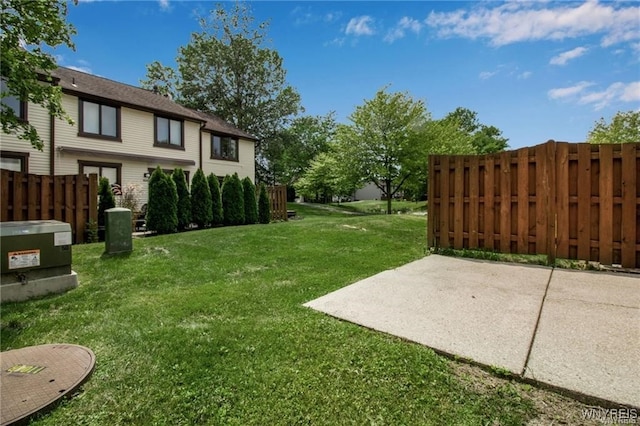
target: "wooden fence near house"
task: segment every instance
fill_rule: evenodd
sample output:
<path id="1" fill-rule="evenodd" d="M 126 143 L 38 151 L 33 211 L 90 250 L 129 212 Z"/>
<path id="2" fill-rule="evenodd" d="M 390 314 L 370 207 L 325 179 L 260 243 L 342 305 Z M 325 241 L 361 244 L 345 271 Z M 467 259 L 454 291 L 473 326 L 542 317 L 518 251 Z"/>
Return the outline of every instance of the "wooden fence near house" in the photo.
<path id="1" fill-rule="evenodd" d="M 37 220 L 57 220 L 70 223 L 72 230 L 74 244 L 85 242 L 85 229 L 89 220 L 97 221 L 98 210 L 97 206 L 98 194 L 97 175 L 70 175 L 58 176 L 36 175 L 4 170 L 0 170 L 0 218 L 1 222 L 14 221 Z"/>
<path id="2" fill-rule="evenodd" d="M 606 265 L 620 265 L 626 268 L 640 268 L 640 143 L 615 145 L 574 144 L 550 141 L 541 145 L 485 156 L 431 156 L 429 160 L 428 221 L 428 246 L 461 249 L 482 249 L 506 253 L 529 254 L 546 254 L 551 263 L 557 258 L 596 261 Z"/>
<path id="3" fill-rule="evenodd" d="M 286 185 L 281 185 L 277 186 L 272 186 L 267 188 L 268 193 L 270 201 L 271 211 L 272 220 L 287 220 L 287 189 Z"/>

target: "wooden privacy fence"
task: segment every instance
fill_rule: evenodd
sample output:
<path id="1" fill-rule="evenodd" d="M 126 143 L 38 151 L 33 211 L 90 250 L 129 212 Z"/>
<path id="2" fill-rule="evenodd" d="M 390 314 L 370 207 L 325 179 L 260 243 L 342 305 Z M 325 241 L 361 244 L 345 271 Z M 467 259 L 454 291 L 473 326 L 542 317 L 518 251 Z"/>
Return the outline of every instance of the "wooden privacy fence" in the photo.
<path id="1" fill-rule="evenodd" d="M 57 220 L 70 223 L 72 231 L 74 244 L 85 242 L 85 228 L 89 220 L 97 221 L 98 210 L 97 205 L 97 175 L 74 175 L 56 176 L 36 175 L 4 170 L 0 170 L 0 190 L 1 194 L 0 217 L 1 222 L 12 221 L 37 220 Z"/>
<path id="2" fill-rule="evenodd" d="M 287 189 L 286 185 L 281 185 L 277 186 L 272 186 L 267 188 L 268 193 L 270 201 L 271 212 L 272 220 L 287 220 Z"/>
<path id="3" fill-rule="evenodd" d="M 627 268 L 640 268 L 640 143 L 616 145 L 574 144 L 551 141 L 534 147 L 484 156 L 431 156 L 429 160 L 428 221 L 428 247 L 483 249 L 505 253 L 532 254 L 546 254 L 551 262 L 558 258 L 597 261 L 606 265 L 618 264 Z"/>

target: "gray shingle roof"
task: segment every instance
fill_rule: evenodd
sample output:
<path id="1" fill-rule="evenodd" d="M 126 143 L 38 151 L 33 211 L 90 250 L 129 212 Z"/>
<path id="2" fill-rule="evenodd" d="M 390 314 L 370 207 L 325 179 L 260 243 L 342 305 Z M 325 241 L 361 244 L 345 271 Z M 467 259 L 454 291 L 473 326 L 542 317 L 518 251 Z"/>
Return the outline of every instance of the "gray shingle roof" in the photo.
<path id="1" fill-rule="evenodd" d="M 53 77 L 59 79 L 58 83 L 64 92 L 83 97 L 83 96 L 111 101 L 121 105 L 156 113 L 168 115 L 205 123 L 204 129 L 211 131 L 257 141 L 257 138 L 237 128 L 231 124 L 213 115 L 189 109 L 164 96 L 145 89 L 121 83 L 101 77 L 71 69 L 59 67 L 51 73 Z"/>

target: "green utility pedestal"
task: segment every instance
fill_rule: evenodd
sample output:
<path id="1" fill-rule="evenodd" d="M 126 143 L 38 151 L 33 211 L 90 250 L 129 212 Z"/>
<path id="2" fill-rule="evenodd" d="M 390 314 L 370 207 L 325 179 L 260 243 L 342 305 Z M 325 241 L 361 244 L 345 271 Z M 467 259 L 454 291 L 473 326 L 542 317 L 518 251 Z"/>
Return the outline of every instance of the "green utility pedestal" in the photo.
<path id="1" fill-rule="evenodd" d="M 132 219 L 131 210 L 124 208 L 113 208 L 105 210 L 105 253 L 112 254 L 128 252 L 132 252 Z"/>

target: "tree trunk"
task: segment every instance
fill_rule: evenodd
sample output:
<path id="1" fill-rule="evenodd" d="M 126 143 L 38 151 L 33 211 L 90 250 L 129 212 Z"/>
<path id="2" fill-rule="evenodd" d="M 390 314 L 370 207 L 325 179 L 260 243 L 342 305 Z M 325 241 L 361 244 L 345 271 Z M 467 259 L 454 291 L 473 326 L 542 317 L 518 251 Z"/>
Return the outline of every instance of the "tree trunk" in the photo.
<path id="1" fill-rule="evenodd" d="M 392 211 L 392 207 L 391 184 L 392 183 L 390 179 L 386 179 L 385 182 L 385 187 L 387 198 L 387 214 L 391 215 Z"/>

